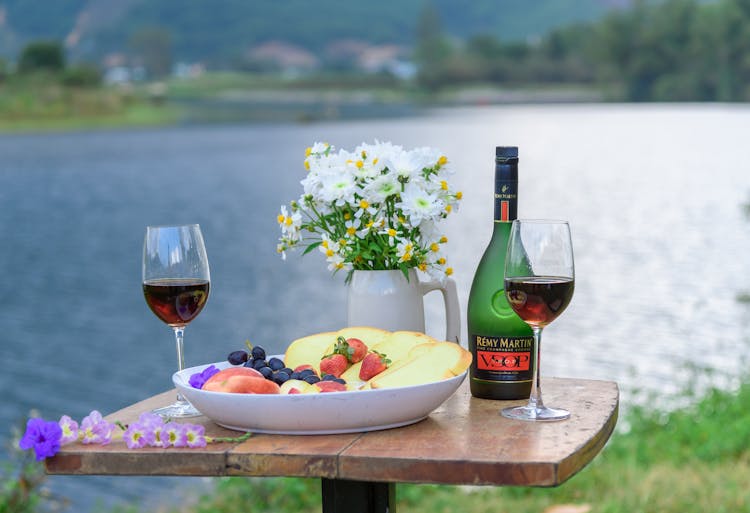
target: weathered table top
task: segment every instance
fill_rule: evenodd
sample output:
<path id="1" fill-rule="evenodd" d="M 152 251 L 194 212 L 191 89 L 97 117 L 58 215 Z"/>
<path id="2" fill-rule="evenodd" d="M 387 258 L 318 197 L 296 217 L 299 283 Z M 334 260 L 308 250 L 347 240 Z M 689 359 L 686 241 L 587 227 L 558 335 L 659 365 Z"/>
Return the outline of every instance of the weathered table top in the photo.
<path id="1" fill-rule="evenodd" d="M 497 413 L 510 403 L 472 398 L 466 382 L 450 399 L 423 421 L 401 428 L 365 433 L 305 436 L 301 435 L 255 435 L 241 443 L 213 443 L 202 449 L 154 448 L 128 449 L 121 440 L 105 446 L 75 443 L 64 447 L 55 457 L 46 460 L 47 473 L 55 474 L 210 476 L 289 476 L 391 483 L 395 482 L 494 485 L 555 486 L 564 482 L 585 466 L 602 448 L 614 429 L 618 415 L 619 393 L 614 382 L 555 378 L 543 380 L 545 403 L 571 410 L 571 419 L 562 422 L 540 423 L 508 420 Z M 140 413 L 171 402 L 176 392 L 169 391 L 140 402 L 108 416 L 108 420 L 126 423 L 136 420 Z M 241 433 L 221 428 L 203 416 L 188 421 L 204 424 L 208 436 L 237 436 Z"/>

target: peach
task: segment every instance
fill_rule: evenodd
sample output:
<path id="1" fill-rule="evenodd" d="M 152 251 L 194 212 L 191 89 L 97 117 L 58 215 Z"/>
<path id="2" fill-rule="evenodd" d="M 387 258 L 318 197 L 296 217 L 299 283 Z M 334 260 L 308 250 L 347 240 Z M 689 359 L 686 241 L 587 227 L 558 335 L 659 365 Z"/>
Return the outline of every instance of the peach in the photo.
<path id="1" fill-rule="evenodd" d="M 238 367 L 221 370 L 208 380 L 203 386 L 203 390 L 211 391 L 237 393 L 270 394 L 279 394 L 279 385 L 271 381 L 266 379 L 257 371 L 250 368 Z"/>
<path id="2" fill-rule="evenodd" d="M 312 386 L 317 387 L 321 392 L 329 392 L 348 391 L 347 387 L 345 384 L 334 381 L 319 381 Z"/>

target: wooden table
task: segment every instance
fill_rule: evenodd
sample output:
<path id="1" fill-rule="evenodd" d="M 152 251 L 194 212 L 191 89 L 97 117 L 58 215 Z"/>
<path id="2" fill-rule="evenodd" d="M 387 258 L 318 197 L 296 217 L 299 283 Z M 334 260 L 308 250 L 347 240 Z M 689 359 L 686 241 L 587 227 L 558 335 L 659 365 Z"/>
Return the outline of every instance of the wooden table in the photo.
<path id="1" fill-rule="evenodd" d="M 564 482 L 584 467 L 603 447 L 614 429 L 618 415 L 619 393 L 615 382 L 554 378 L 543 380 L 545 403 L 571 410 L 571 419 L 562 422 L 538 423 L 505 419 L 498 414 L 500 408 L 512 403 L 472 398 L 466 382 L 450 399 L 423 421 L 402 428 L 364 433 L 307 436 L 277 435 L 255 435 L 241 443 L 213 443 L 202 449 L 154 448 L 129 450 L 121 440 L 105 446 L 76 444 L 67 445 L 54 457 L 46 460 L 46 471 L 51 474 L 106 475 L 223 476 L 281 476 L 322 478 L 323 513 L 361 512 L 366 513 L 395 513 L 395 483 L 424 483 L 482 485 L 555 486 Z M 171 402 L 176 392 L 170 391 L 137 403 L 106 417 L 111 421 L 132 422 L 142 412 Z M 204 424 L 208 436 L 239 436 L 237 432 L 221 428 L 203 416 L 188 421 Z"/>

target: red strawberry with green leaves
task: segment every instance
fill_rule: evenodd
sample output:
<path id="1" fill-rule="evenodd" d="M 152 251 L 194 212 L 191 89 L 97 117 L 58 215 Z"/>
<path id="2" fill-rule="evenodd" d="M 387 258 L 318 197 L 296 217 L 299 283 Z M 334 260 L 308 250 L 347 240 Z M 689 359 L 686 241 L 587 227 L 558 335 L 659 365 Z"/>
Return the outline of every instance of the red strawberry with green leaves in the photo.
<path id="1" fill-rule="evenodd" d="M 361 340 L 357 338 L 349 338 L 345 340 L 347 354 L 346 355 L 349 361 L 354 364 L 359 362 L 363 360 L 368 352 L 368 346 Z"/>
<path id="2" fill-rule="evenodd" d="M 387 367 L 391 364 L 391 360 L 384 354 L 374 351 L 370 351 L 362 361 L 362 363 L 359 374 L 359 379 L 363 381 L 367 381 L 373 377 L 387 369 Z"/>
<path id="3" fill-rule="evenodd" d="M 321 359 L 319 367 L 322 375 L 330 374 L 339 377 L 343 374 L 349 366 L 349 363 L 345 355 L 338 353 L 334 353 L 325 356 Z"/>

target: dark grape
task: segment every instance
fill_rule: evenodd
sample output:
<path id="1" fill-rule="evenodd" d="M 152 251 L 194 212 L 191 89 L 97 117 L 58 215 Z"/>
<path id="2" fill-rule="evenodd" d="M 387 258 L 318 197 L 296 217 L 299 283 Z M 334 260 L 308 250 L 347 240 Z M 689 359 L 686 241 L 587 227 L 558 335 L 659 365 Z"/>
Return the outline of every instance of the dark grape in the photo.
<path id="1" fill-rule="evenodd" d="M 333 381 L 337 379 L 335 375 L 331 374 L 325 374 L 322 379 L 322 380 L 327 381 Z"/>
<path id="2" fill-rule="evenodd" d="M 235 365 L 239 365 L 244 363 L 248 361 L 249 355 L 246 351 L 242 350 L 238 350 L 233 352 L 228 355 L 227 359 L 230 364 Z"/>
<path id="3" fill-rule="evenodd" d="M 257 371 L 264 367 L 268 367 L 268 362 L 262 359 L 255 359 L 253 365 L 253 369 L 254 367 Z"/>
<path id="4" fill-rule="evenodd" d="M 274 357 L 272 357 L 268 362 L 270 368 L 275 371 L 285 368 L 285 364 L 284 363 L 281 359 Z"/>
<path id="5" fill-rule="evenodd" d="M 254 359 L 264 360 L 266 359 L 266 355 L 265 351 L 262 347 L 258 346 L 256 346 L 252 348 L 252 355 Z"/>
<path id="6" fill-rule="evenodd" d="M 273 375 L 273 381 L 280 385 L 290 379 L 290 374 L 288 374 L 284 372 L 278 372 Z"/>
<path id="7" fill-rule="evenodd" d="M 301 379 L 301 377 L 299 372 L 294 372 L 290 375 L 290 379 Z"/>
<path id="8" fill-rule="evenodd" d="M 299 372 L 299 373 L 302 379 L 303 379 L 309 376 L 315 375 L 315 372 L 311 369 L 305 369 Z"/>
<path id="9" fill-rule="evenodd" d="M 258 371 L 267 379 L 272 379 L 274 374 L 272 369 L 269 367 L 263 367 Z"/>
<path id="10" fill-rule="evenodd" d="M 303 378 L 304 381 L 310 384 L 314 384 L 322 380 L 317 376 L 313 374 L 314 375 L 309 375 Z"/>
<path id="11" fill-rule="evenodd" d="M 345 380 L 342 378 L 336 378 L 334 377 L 333 381 L 337 382 L 341 384 L 346 384 L 346 380 Z"/>
<path id="12" fill-rule="evenodd" d="M 244 367 L 254 368 L 254 366 L 255 360 L 251 358 L 245 362 Z"/>
<path id="13" fill-rule="evenodd" d="M 280 372 L 284 372 L 289 375 L 290 375 L 294 372 L 293 369 L 286 367 L 283 368 L 278 371 Z"/>

